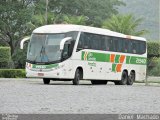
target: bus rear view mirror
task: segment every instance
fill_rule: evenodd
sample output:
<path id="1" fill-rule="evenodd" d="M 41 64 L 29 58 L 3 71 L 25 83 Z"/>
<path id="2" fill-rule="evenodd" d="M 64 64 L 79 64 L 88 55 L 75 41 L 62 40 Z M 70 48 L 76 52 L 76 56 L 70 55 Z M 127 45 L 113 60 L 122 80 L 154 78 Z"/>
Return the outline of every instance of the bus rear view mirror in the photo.
<path id="1" fill-rule="evenodd" d="M 67 37 L 63 39 L 62 40 L 60 43 L 60 50 L 63 50 L 64 48 L 64 47 L 65 42 L 69 41 L 68 42 L 72 40 L 72 37 Z"/>
<path id="2" fill-rule="evenodd" d="M 22 39 L 20 43 L 20 49 L 23 49 L 24 45 L 24 42 L 30 40 L 30 37 L 25 37 L 27 38 Z"/>

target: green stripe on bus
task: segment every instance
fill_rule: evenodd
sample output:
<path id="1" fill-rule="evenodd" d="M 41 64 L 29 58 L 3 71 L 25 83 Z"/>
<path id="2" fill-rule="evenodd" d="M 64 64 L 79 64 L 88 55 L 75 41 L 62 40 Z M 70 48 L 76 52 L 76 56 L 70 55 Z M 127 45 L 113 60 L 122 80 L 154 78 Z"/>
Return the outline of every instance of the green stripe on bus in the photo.
<path id="1" fill-rule="evenodd" d="M 119 63 L 119 61 L 120 55 L 116 55 L 115 59 L 115 63 Z"/>
<path id="2" fill-rule="evenodd" d="M 106 62 L 110 62 L 110 54 L 106 54 Z"/>
<path id="3" fill-rule="evenodd" d="M 93 61 L 104 62 L 108 61 L 109 60 L 109 53 L 108 55 L 104 53 L 101 53 L 89 52 L 87 56 L 86 55 L 84 51 L 83 50 L 81 57 L 82 60 L 86 60 L 85 57 L 87 57 L 87 61 Z M 108 59 L 108 60 L 107 60 L 107 59 Z"/>
<path id="4" fill-rule="evenodd" d="M 81 60 L 84 60 L 84 56 L 85 52 L 82 52 L 81 56 Z"/>
<path id="5" fill-rule="evenodd" d="M 126 56 L 126 64 L 130 64 L 130 56 Z"/>
<path id="6" fill-rule="evenodd" d="M 146 65 L 147 63 L 147 59 L 143 57 L 136 57 L 132 56 L 130 60 L 130 64 L 135 64 L 142 65 Z"/>
<path id="7" fill-rule="evenodd" d="M 87 53 L 83 51 L 81 56 L 81 60 L 93 61 L 102 62 L 110 62 L 110 54 L 100 53 L 93 52 L 89 52 L 86 54 Z M 128 56 L 126 56 L 126 64 L 133 64 L 142 65 L 146 65 L 147 63 L 147 58 L 143 57 Z M 115 63 L 119 63 L 120 61 L 119 62 L 120 58 L 120 55 L 116 55 L 115 58 L 114 64 Z"/>
<path id="8" fill-rule="evenodd" d="M 92 53 L 92 54 L 91 56 L 89 52 L 88 56 L 88 60 L 91 61 L 93 61 L 106 62 L 106 54 L 102 53 Z"/>
<path id="9" fill-rule="evenodd" d="M 112 72 L 115 72 L 116 70 L 116 64 L 112 64 Z"/>
<path id="10" fill-rule="evenodd" d="M 58 67 L 58 64 L 45 65 L 37 65 L 33 64 L 32 68 L 41 69 L 49 69 L 53 68 Z"/>

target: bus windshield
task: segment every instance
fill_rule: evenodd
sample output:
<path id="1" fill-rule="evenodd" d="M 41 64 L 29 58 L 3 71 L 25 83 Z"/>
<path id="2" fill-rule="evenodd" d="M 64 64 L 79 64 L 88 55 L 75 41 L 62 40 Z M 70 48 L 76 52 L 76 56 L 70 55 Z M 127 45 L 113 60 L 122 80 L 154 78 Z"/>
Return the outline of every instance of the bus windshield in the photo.
<path id="1" fill-rule="evenodd" d="M 68 33 L 46 34 L 32 34 L 30 43 L 28 48 L 27 59 L 28 61 L 36 63 L 44 63 L 57 62 L 61 60 L 61 56 L 62 52 L 60 50 L 60 44 L 61 40 L 65 38 L 66 37 L 72 37 L 72 34 L 70 34 L 74 32 L 70 32 Z"/>

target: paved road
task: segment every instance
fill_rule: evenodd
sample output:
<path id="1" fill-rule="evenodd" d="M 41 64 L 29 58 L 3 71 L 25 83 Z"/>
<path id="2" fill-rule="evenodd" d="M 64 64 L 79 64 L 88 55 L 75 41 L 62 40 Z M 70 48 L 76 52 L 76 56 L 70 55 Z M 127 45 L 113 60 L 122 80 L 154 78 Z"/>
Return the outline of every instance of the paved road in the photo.
<path id="1" fill-rule="evenodd" d="M 115 113 L 113 114 L 120 113 L 160 113 L 160 87 L 149 86 L 145 86 L 138 84 L 131 86 L 116 86 L 112 84 L 106 85 L 91 85 L 90 82 L 82 82 L 82 84 L 78 86 L 71 85 L 71 82 L 52 82 L 51 85 L 43 85 L 42 80 L 40 79 L 23 79 L 19 80 L 13 79 L 12 80 L 6 79 L 0 79 L 0 113 L 23 113 L 27 114 L 32 113 L 36 114 L 37 113 L 63 113 L 61 114 L 68 113 L 102 113 L 100 114 L 107 113 Z"/>

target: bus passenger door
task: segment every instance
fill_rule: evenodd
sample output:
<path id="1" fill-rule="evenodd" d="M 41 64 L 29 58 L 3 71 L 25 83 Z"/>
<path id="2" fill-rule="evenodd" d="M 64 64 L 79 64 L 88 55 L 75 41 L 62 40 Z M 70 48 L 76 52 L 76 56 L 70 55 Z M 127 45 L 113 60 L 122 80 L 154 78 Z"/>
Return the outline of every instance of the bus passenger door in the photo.
<path id="1" fill-rule="evenodd" d="M 73 49 L 75 42 L 74 40 L 69 40 L 71 41 L 67 41 L 64 43 L 64 47 L 62 53 L 62 60 L 65 64 L 65 69 L 63 69 L 63 74 L 66 78 L 68 78 L 66 77 L 71 78 L 72 74 L 71 76 L 71 71 L 73 67 L 71 60 L 72 52 L 73 54 Z"/>

